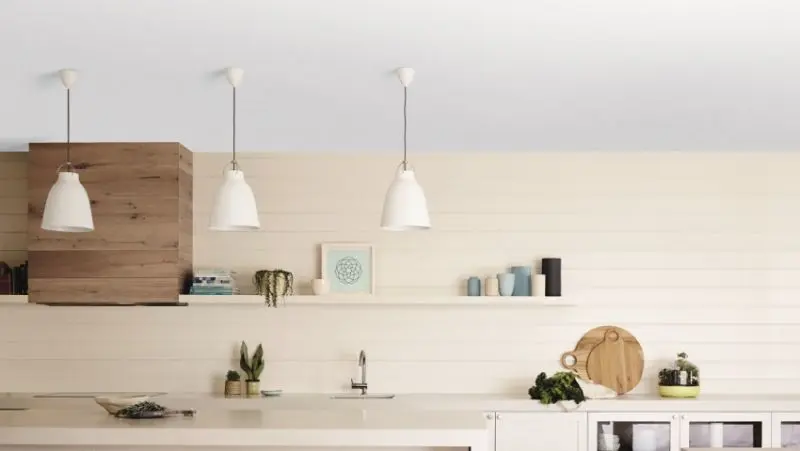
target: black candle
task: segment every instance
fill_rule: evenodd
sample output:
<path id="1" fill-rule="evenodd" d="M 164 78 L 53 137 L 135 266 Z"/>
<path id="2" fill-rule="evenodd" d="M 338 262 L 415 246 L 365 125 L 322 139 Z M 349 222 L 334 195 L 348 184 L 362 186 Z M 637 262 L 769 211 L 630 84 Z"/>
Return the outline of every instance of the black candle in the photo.
<path id="1" fill-rule="evenodd" d="M 543 258 L 541 262 L 542 272 L 546 277 L 545 284 L 545 296 L 561 296 L 561 258 Z"/>

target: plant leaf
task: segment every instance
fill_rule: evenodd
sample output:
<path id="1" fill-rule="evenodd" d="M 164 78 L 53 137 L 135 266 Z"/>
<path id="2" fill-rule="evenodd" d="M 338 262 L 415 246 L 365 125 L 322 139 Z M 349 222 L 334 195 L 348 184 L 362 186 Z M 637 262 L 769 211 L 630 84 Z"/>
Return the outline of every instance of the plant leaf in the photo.
<path id="1" fill-rule="evenodd" d="M 249 355 L 248 348 L 245 342 L 242 341 L 240 352 L 240 365 L 241 369 L 245 372 L 249 380 L 251 373 L 251 367 L 249 361 Z"/>

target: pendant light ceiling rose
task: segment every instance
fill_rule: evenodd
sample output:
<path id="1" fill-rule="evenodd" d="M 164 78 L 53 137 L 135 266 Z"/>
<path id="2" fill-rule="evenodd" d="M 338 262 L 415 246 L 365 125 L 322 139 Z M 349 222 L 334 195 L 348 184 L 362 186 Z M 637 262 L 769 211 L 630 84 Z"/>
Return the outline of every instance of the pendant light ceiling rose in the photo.
<path id="1" fill-rule="evenodd" d="M 71 89 L 77 79 L 77 71 L 73 69 L 63 69 L 59 71 L 59 76 L 62 82 L 63 86 L 67 89 Z"/>
<path id="2" fill-rule="evenodd" d="M 396 70 L 396 73 L 402 85 L 407 88 L 412 83 L 414 78 L 415 72 L 413 68 L 404 67 Z"/>
<path id="3" fill-rule="evenodd" d="M 236 67 L 231 67 L 226 70 L 226 77 L 230 85 L 236 88 L 241 83 L 243 76 L 243 69 Z"/>

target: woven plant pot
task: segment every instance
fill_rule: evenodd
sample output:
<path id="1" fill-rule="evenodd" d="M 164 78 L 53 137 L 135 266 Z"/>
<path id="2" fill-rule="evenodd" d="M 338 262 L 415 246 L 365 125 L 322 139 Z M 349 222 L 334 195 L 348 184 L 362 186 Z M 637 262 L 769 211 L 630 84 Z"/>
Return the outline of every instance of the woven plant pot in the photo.
<path id="1" fill-rule="evenodd" d="M 237 397 L 242 395 L 241 387 L 241 381 L 225 381 L 225 391 L 224 393 L 226 397 Z"/>

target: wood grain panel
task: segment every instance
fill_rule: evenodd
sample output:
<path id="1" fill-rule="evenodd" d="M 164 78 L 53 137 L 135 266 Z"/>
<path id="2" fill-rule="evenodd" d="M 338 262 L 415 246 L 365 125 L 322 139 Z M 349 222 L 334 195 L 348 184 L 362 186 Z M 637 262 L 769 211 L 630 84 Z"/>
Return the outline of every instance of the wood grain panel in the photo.
<path id="1" fill-rule="evenodd" d="M 142 251 L 31 251 L 29 255 L 29 277 L 42 279 L 53 278 L 86 278 L 88 274 L 93 278 L 164 278 L 175 277 L 179 276 L 178 263 L 178 250 L 159 251 L 146 250 Z M 147 283 L 146 279 L 141 283 Z"/>
<path id="2" fill-rule="evenodd" d="M 63 304 L 78 303 L 131 303 L 152 302 L 175 303 L 179 292 L 179 279 L 175 277 L 168 278 L 152 278 L 148 279 L 130 278 L 57 278 L 41 279 L 33 278 L 29 280 L 30 301 L 34 303 L 59 303 Z"/>
<path id="3" fill-rule="evenodd" d="M 46 231 L 37 226 L 35 221 L 29 221 L 28 240 L 28 251 L 96 250 L 116 250 L 120 251 L 141 250 L 155 250 L 178 249 L 178 223 L 158 224 L 147 227 L 143 227 L 135 221 L 125 224 L 113 224 L 108 227 L 98 228 L 97 223 L 94 231 L 66 236 L 62 233 Z"/>
<path id="4" fill-rule="evenodd" d="M 192 153 L 177 143 L 76 143 L 72 149 L 73 161 L 92 202 L 95 230 L 89 233 L 71 234 L 44 231 L 40 227 L 46 197 L 54 178 L 55 170 L 64 160 L 64 143 L 50 144 L 33 144 L 30 148 L 28 186 L 29 199 L 27 229 L 32 268 L 31 301 L 36 302 L 58 301 L 58 289 L 68 290 L 64 294 L 69 302 L 86 302 L 104 297 L 103 301 L 134 300 L 149 302 L 176 298 L 187 271 L 191 271 L 191 240 L 181 236 L 181 228 L 191 230 Z M 130 293 L 120 293 L 116 287 L 122 280 L 134 287 L 138 284 L 148 285 L 153 278 L 171 281 L 169 290 L 155 289 L 151 292 L 138 286 Z M 81 278 L 92 281 L 87 290 L 77 290 L 64 279 Z"/>

